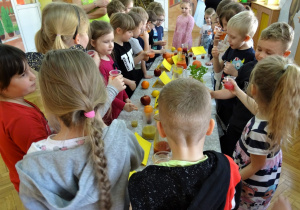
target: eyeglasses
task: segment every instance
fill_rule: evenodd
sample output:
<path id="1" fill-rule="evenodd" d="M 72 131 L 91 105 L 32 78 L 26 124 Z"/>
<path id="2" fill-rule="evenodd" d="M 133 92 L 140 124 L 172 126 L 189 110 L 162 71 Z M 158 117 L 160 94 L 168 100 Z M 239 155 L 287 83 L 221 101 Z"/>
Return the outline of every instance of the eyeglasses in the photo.
<path id="1" fill-rule="evenodd" d="M 166 20 L 162 19 L 157 19 L 158 22 L 164 22 Z"/>
<path id="2" fill-rule="evenodd" d="M 78 26 L 77 24 L 75 32 L 73 36 L 73 40 L 75 40 L 76 36 L 78 33 L 78 29 L 80 25 L 80 17 L 79 12 L 75 6 L 73 6 L 75 11 L 76 11 L 76 14 L 78 18 Z"/>

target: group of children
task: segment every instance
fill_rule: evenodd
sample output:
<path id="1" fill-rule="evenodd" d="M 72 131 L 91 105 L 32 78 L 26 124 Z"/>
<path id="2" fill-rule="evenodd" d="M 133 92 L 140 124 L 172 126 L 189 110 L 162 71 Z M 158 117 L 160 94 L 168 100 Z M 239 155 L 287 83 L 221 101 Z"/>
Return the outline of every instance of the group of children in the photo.
<path id="1" fill-rule="evenodd" d="M 93 21 L 91 25 L 83 9 L 75 5 L 60 3 L 51 3 L 43 9 L 42 26 L 35 38 L 37 53 L 25 53 L 15 47 L 0 44 L 0 119 L 2 126 L 0 130 L 0 153 L 10 172 L 10 178 L 27 209 L 128 209 L 130 202 L 133 209 L 232 209 L 267 208 L 278 184 L 282 161 L 281 144 L 287 140 L 296 127 L 300 105 L 299 91 L 300 68 L 287 58 L 293 38 L 293 30 L 287 23 L 274 23 L 262 31 L 254 53 L 252 38 L 257 29 L 257 18 L 238 3 L 227 0 L 221 1 L 216 12 L 209 10 L 205 15 L 206 24 L 200 41 L 206 42 L 208 33 L 213 31 L 215 25 L 223 28 L 214 35 L 211 51 L 216 83 L 214 91 L 209 92 L 204 85 L 194 79 L 179 79 L 171 82 L 162 89 L 159 99 L 159 119 L 157 126 L 160 136 L 167 138 L 172 152 L 172 161 L 154 165 L 132 175 L 128 183 L 129 172 L 139 167 L 143 157 L 143 150 L 124 122 L 116 119 L 122 110 L 129 112 L 138 109 L 129 98 L 142 78 L 149 78 L 145 63 L 150 62 L 148 54 L 150 50 L 158 54 L 164 52 L 163 30 L 161 25 L 164 20 L 164 11 L 158 3 L 151 3 L 147 12 L 139 7 L 133 7 L 130 2 L 121 3 L 113 0 L 106 6 L 111 22 Z M 215 124 L 211 118 L 211 97 L 218 100 L 218 114 L 226 127 L 225 134 L 221 139 L 222 154 L 214 151 L 203 151 L 205 136 L 212 133 Z M 23 98 L 36 90 L 37 80 L 31 68 L 39 72 L 39 85 L 47 119 L 37 106 Z M 182 15 L 177 19 L 178 26 L 183 25 L 191 31 L 190 2 L 181 2 Z M 173 43 L 189 43 L 191 33 L 182 33 L 176 28 Z M 232 90 L 221 89 L 217 83 L 229 75 L 234 76 L 227 80 L 233 85 Z M 114 69 L 121 69 L 122 75 L 112 78 L 108 72 Z M 85 52 L 86 48 L 97 51 L 92 57 Z M 229 47 L 221 58 L 222 49 L 218 44 Z M 224 31 L 228 34 L 225 40 L 219 41 Z"/>

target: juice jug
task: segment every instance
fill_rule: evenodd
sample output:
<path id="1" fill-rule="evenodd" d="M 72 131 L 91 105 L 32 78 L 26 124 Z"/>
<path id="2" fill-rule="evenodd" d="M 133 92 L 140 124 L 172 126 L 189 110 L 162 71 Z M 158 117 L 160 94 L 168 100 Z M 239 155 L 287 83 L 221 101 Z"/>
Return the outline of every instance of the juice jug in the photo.
<path id="1" fill-rule="evenodd" d="M 172 65 L 172 80 L 177 80 L 175 79 L 182 78 L 183 76 L 183 68 L 182 66 Z"/>
<path id="2" fill-rule="evenodd" d="M 178 56 L 177 66 L 180 67 L 180 66 L 184 68 L 185 70 L 187 67 L 187 65 L 185 55 L 181 52 L 183 51 L 178 51 L 177 57 Z"/>
<path id="3" fill-rule="evenodd" d="M 156 132 L 155 121 L 153 117 L 154 117 L 153 109 L 152 106 L 148 105 L 144 107 L 143 118 L 143 122 L 142 137 L 147 140 L 153 140 Z"/>
<path id="4" fill-rule="evenodd" d="M 161 137 L 157 128 L 156 127 L 156 131 L 153 144 L 154 152 L 154 154 L 158 152 L 167 151 L 167 152 L 171 152 L 171 150 L 168 143 L 166 138 Z M 154 118 L 156 122 L 156 125 L 159 120 L 159 115 L 156 115 Z"/>

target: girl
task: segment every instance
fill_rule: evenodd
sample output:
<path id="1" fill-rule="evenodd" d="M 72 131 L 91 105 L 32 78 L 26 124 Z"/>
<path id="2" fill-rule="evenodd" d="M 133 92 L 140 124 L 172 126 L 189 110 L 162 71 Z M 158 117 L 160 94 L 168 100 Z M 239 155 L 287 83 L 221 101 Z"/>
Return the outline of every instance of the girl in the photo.
<path id="1" fill-rule="evenodd" d="M 253 98 L 249 98 L 237 85 L 232 79 L 231 81 L 234 85 L 233 92 L 255 116 L 250 120 L 244 129 L 242 136 L 238 142 L 233 156 L 235 161 L 239 166 L 241 175 L 243 182 L 243 188 L 241 198 L 241 209 L 248 209 L 254 206 L 266 210 L 277 187 L 281 171 L 282 157 L 282 153 L 280 148 L 282 141 L 286 141 L 290 139 L 292 131 L 296 131 L 297 121 L 299 119 L 300 99 L 299 93 L 300 91 L 300 75 L 300 69 L 296 64 L 290 63 L 288 59 L 276 55 L 267 57 L 258 62 L 251 74 L 250 84 L 248 89 Z"/>
<path id="2" fill-rule="evenodd" d="M 8 45 L 0 44 L 0 121 L 1 125 L 0 132 L 0 153 L 5 163 L 9 170 L 10 179 L 17 191 L 19 191 L 19 178 L 15 166 L 16 163 L 23 158 L 32 142 L 38 141 L 47 137 L 51 132 L 47 122 L 43 114 L 37 106 L 24 99 L 25 96 L 35 91 L 36 87 L 36 78 L 26 61 L 25 53 L 19 49 Z"/>
<path id="3" fill-rule="evenodd" d="M 42 23 L 41 29 L 37 32 L 35 38 L 35 42 L 38 53 L 35 52 L 27 53 L 28 63 L 34 70 L 39 71 L 41 63 L 45 53 L 46 53 L 50 50 L 61 49 L 73 49 L 85 51 L 89 40 L 88 34 L 89 26 L 89 21 L 83 9 L 76 5 L 61 3 L 49 3 L 43 10 Z M 125 88 L 123 81 L 122 74 L 115 79 L 108 82 L 107 91 L 109 95 L 108 100 L 103 110 L 101 110 L 101 115 L 104 116 L 118 92 Z M 100 63 L 100 59 L 97 53 L 93 58 L 93 59 L 98 66 Z"/>
<path id="4" fill-rule="evenodd" d="M 107 98 L 104 83 L 97 67 L 90 57 L 86 53 L 75 50 L 56 50 L 47 53 L 41 67 L 40 80 L 42 97 L 48 114 L 53 116 L 51 124 L 58 123 L 59 127 L 58 133 L 31 145 L 27 155 L 16 166 L 21 179 L 20 190 L 20 196 L 27 209 L 122 209 L 130 207 L 127 192 L 128 173 L 139 166 L 143 158 L 143 151 L 135 137 L 126 127 L 125 122 L 116 120 L 108 127 L 105 126 L 99 113 Z"/>
<path id="5" fill-rule="evenodd" d="M 194 25 L 194 19 L 189 13 L 191 9 L 190 2 L 188 1 L 182 1 L 180 5 L 182 14 L 178 16 L 176 22 L 176 26 L 173 38 L 173 42 L 172 47 L 173 45 L 176 49 L 177 48 L 182 46 L 182 44 L 187 43 L 188 44 L 188 48 L 191 48 L 192 46 L 192 32 Z"/>
<path id="6" fill-rule="evenodd" d="M 97 51 L 101 60 L 99 68 L 104 78 L 106 84 L 108 83 L 109 75 L 109 71 L 115 69 L 114 61 L 110 55 L 112 52 L 114 45 L 114 36 L 113 29 L 109 23 L 102 21 L 93 21 L 90 26 L 91 32 L 91 40 L 90 44 L 92 48 Z M 104 120 L 107 125 L 111 124 L 112 120 L 117 119 L 120 113 L 123 109 L 128 112 L 130 112 L 138 108 L 131 102 L 126 93 L 123 89 L 116 97 L 112 103 L 112 108 L 111 113 L 109 112 L 105 115 Z"/>
<path id="7" fill-rule="evenodd" d="M 128 13 L 134 5 L 134 4 L 133 0 L 120 0 L 120 2 L 124 5 L 126 9 L 125 8 L 125 13 Z"/>
<path id="8" fill-rule="evenodd" d="M 129 40 L 133 35 L 133 31 L 135 28 L 135 24 L 132 18 L 127 14 L 120 13 L 116 13 L 110 18 L 110 23 L 113 28 L 114 32 L 114 49 L 113 56 L 115 59 L 118 66 L 122 72 L 122 74 L 125 78 L 125 84 L 129 86 L 125 90 L 129 98 L 130 98 L 141 79 L 139 72 L 135 70 L 135 64 L 133 56 L 133 52 Z"/>

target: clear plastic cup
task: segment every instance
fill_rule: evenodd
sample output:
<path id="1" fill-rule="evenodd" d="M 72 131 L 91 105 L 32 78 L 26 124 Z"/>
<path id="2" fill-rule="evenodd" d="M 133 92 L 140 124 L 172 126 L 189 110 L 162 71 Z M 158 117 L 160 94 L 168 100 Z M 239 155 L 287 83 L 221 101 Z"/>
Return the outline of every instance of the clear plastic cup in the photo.
<path id="1" fill-rule="evenodd" d="M 96 52 L 95 50 L 88 50 L 87 53 L 93 58 L 95 56 Z"/>
<path id="2" fill-rule="evenodd" d="M 158 164 L 162 162 L 169 162 L 167 161 L 171 160 L 172 157 L 171 152 L 165 151 L 159 151 L 161 152 L 156 152 L 152 157 L 153 162 L 154 164 Z"/>
<path id="3" fill-rule="evenodd" d="M 121 75 L 121 71 L 119 70 L 112 70 L 108 72 L 110 73 L 109 74 L 112 78 L 113 79 L 119 75 Z"/>

